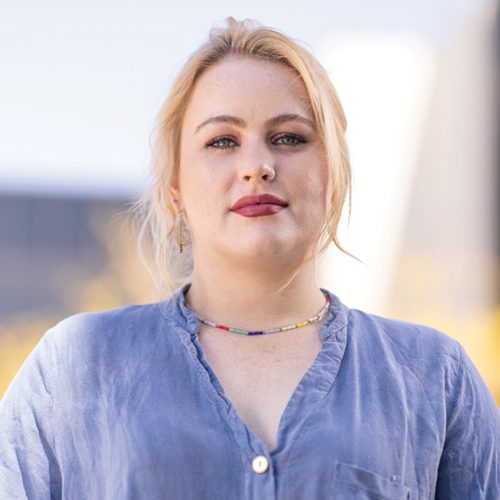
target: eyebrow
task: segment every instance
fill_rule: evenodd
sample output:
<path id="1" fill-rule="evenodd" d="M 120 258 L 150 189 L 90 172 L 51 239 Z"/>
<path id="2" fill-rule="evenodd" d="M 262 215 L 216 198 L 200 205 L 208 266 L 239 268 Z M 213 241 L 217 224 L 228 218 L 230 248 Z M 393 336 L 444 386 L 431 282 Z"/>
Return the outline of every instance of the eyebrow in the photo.
<path id="1" fill-rule="evenodd" d="M 291 121 L 298 121 L 306 124 L 312 128 L 316 129 L 315 123 L 311 120 L 300 115 L 291 113 L 287 113 L 276 116 L 269 119 L 265 122 L 265 126 L 274 126 Z M 228 123 L 236 125 L 243 128 L 247 126 L 246 122 L 242 119 L 231 115 L 219 115 L 208 118 L 196 127 L 195 132 L 196 133 L 203 127 L 211 123 Z"/>

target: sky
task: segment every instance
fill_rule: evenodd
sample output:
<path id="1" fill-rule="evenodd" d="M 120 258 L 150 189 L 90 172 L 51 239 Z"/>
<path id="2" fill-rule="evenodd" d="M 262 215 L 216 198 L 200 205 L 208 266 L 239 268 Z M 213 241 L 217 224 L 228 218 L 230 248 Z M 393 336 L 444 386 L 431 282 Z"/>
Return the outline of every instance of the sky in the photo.
<path id="1" fill-rule="evenodd" d="M 417 39 L 437 51 L 487 0 L 370 0 L 287 2 L 254 1 L 237 4 L 227 1 L 196 2 L 124 1 L 24 1 L 10 2 L 0 0 L 0 179 L 0 191 L 28 192 L 73 195 L 134 196 L 142 190 L 146 182 L 149 162 L 149 138 L 157 112 L 174 76 L 189 53 L 206 39 L 210 27 L 230 15 L 239 19 L 249 17 L 279 29 L 301 41 L 319 57 L 329 61 L 329 51 L 336 40 L 383 36 L 397 40 L 402 37 Z"/>

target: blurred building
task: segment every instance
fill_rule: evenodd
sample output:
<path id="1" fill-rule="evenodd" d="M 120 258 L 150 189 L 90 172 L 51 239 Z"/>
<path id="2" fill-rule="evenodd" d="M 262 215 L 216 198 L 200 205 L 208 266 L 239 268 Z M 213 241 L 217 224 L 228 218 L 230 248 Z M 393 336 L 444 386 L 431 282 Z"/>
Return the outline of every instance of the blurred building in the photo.
<path id="1" fill-rule="evenodd" d="M 66 198 L 2 193 L 0 197 L 0 397 L 29 353 L 46 330 L 65 317 L 79 312 L 110 309 L 133 303 L 151 302 L 151 283 L 137 259 L 134 238 L 130 230 L 130 220 L 127 215 L 128 203 L 124 200 L 93 198 Z"/>
<path id="2" fill-rule="evenodd" d="M 124 201 L 86 198 L 68 198 L 30 195 L 0 194 L 0 323 L 27 313 L 47 314 L 61 316 L 74 312 L 75 289 L 102 272 L 108 265 L 109 253 L 102 235 L 103 228 L 114 229 L 112 220 L 127 209 Z"/>
<path id="3" fill-rule="evenodd" d="M 397 268 L 393 281 L 391 300 L 401 311 L 410 312 L 425 308 L 442 309 L 455 316 L 479 314 L 492 309 L 498 304 L 498 241 L 500 219 L 497 202 L 499 195 L 499 164 L 497 144 L 498 132 L 496 94 L 498 88 L 495 39 L 495 9 L 491 5 L 481 10 L 436 53 L 434 84 L 430 96 L 404 228 L 402 235 Z"/>

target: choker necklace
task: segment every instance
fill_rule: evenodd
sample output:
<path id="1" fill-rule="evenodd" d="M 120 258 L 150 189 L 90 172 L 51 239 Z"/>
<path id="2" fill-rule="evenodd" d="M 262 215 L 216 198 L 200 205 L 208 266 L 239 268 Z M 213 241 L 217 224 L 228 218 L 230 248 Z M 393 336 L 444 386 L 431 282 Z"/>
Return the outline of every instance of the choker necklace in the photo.
<path id="1" fill-rule="evenodd" d="M 186 305 L 195 315 L 199 321 L 209 326 L 227 331 L 245 335 L 258 335 L 281 332 L 295 329 L 319 322 L 323 319 L 329 308 L 330 304 L 330 296 L 326 293 L 324 293 L 326 303 L 318 314 L 304 321 L 297 324 L 289 325 L 265 330 L 249 331 L 244 329 L 234 328 L 207 320 L 198 315 L 190 306 Z"/>

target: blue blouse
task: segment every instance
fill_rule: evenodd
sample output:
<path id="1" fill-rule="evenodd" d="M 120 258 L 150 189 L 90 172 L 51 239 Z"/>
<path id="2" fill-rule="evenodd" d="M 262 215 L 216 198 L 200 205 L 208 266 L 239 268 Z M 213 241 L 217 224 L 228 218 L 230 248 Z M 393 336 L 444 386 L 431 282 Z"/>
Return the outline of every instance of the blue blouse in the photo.
<path id="1" fill-rule="evenodd" d="M 0 499 L 192 500 L 437 499 L 500 499 L 499 472 L 500 412 L 478 372 L 458 342 L 431 328 L 385 318 L 346 307 L 332 293 L 330 314 L 321 327 L 322 349 L 291 396 L 280 422 L 277 447 L 271 452 L 239 417 L 205 357 L 197 336 L 198 320 L 184 302 L 185 285 L 170 299 L 157 304 L 131 306 L 107 312 L 76 314 L 46 332 L 17 375 L 0 404 Z"/>

